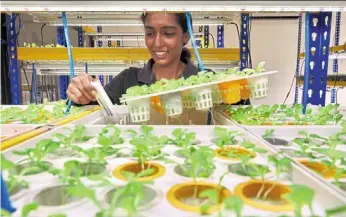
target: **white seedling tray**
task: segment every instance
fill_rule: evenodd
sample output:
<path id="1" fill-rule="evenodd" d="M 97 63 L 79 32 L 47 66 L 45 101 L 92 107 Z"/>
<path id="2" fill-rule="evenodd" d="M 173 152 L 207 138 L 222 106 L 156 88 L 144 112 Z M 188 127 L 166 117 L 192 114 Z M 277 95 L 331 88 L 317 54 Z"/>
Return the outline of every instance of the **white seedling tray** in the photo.
<path id="1" fill-rule="evenodd" d="M 269 71 L 265 72 L 251 75 L 244 76 L 234 75 L 229 75 L 229 77 L 228 78 L 223 80 L 210 82 L 197 85 L 193 85 L 181 87 L 174 90 L 160 92 L 158 93 L 149 94 L 141 96 L 131 97 L 125 97 L 120 99 L 120 100 L 122 103 L 136 100 L 158 96 L 166 94 L 178 92 L 202 87 L 206 87 L 226 82 L 253 78 L 267 76 L 279 72 L 277 71 Z"/>
<path id="2" fill-rule="evenodd" d="M 165 217 L 188 216 L 199 216 L 199 214 L 191 213 L 183 211 L 172 206 L 167 200 L 166 195 L 171 186 L 193 180 L 177 175 L 174 171 L 175 164 L 167 164 L 157 159 L 156 162 L 165 167 L 165 171 L 164 175 L 155 180 L 152 187 L 156 190 L 158 197 L 155 203 L 140 212 L 138 216 Z M 313 202 L 315 214 L 322 216 L 324 215 L 324 210 L 346 202 L 345 198 L 341 199 L 322 181 L 313 176 L 300 166 L 293 164 L 292 174 L 291 178 L 281 178 L 280 182 L 286 184 L 297 183 L 304 184 L 315 190 L 317 199 Z M 83 200 L 78 203 L 52 209 L 48 209 L 40 208 L 29 216 L 46 216 L 53 213 L 63 213 L 69 216 L 94 216 L 97 211 L 96 207 L 90 202 Z M 14 216 L 20 216 L 20 208 L 24 205 L 31 202 L 37 192 L 49 186 L 58 185 L 58 180 L 53 177 L 46 174 L 47 175 L 34 175 L 31 179 L 31 185 L 26 194 L 14 201 L 14 206 L 18 209 Z M 154 134 L 158 136 L 166 135 L 171 137 L 174 129 L 180 127 L 189 131 L 195 132 L 198 140 L 201 141 L 201 145 L 210 145 L 214 149 L 218 147 L 211 143 L 213 136 L 214 126 L 154 126 Z M 66 128 L 72 129 L 75 125 L 65 125 L 54 129 L 30 140 L 24 142 L 20 145 L 10 148 L 2 153 L 9 160 L 16 162 L 22 158 L 12 154 L 13 150 L 22 150 L 26 148 L 33 147 L 39 140 L 50 138 L 56 133 L 68 134 Z M 238 140 L 248 140 L 260 147 L 264 148 L 270 153 L 264 154 L 258 154 L 253 160 L 258 163 L 268 164 L 266 156 L 271 153 L 276 153 L 276 150 L 260 139 L 243 129 L 233 126 L 225 126 L 229 130 L 236 130 L 244 134 L 235 138 Z M 227 169 L 228 165 L 236 162 L 222 160 L 216 157 L 214 162 L 216 169 L 210 178 L 203 180 L 217 184 L 219 178 Z M 245 182 L 250 179 L 233 174 L 226 176 L 222 184 L 232 192 L 239 183 Z M 277 213 L 260 210 L 244 204 L 244 208 L 243 215 L 247 216 L 252 215 L 267 217 L 272 216 L 278 216 L 285 213 L 283 212 Z M 111 174 L 112 170 L 123 163 L 134 161 L 131 157 L 126 158 L 107 158 L 107 173 Z M 117 126 L 122 130 L 122 135 L 126 142 L 118 147 L 126 147 L 124 152 L 131 153 L 131 146 L 129 143 L 129 137 L 123 132 L 128 129 L 139 131 L 140 126 Z M 184 159 L 175 155 L 175 152 L 178 148 L 172 145 L 166 145 L 162 151 L 168 154 L 170 159 L 183 163 Z M 62 167 L 63 163 L 69 160 L 76 159 L 75 157 L 62 157 L 58 158 L 45 158 L 56 167 Z M 86 125 L 87 130 L 86 135 L 95 136 L 103 129 L 104 125 Z M 97 146 L 97 141 L 95 138 L 81 144 L 75 144 L 85 149 Z M 96 195 L 100 200 L 106 188 L 101 187 L 96 189 Z M 124 184 L 124 182 L 113 177 L 112 180 L 115 185 Z M 308 209 L 304 209 L 304 216 L 309 214 Z M 225 216 L 231 216 L 230 213 L 225 212 Z M 79 160 L 86 160 L 83 157 Z M 292 215 L 294 213 L 287 213 Z"/>

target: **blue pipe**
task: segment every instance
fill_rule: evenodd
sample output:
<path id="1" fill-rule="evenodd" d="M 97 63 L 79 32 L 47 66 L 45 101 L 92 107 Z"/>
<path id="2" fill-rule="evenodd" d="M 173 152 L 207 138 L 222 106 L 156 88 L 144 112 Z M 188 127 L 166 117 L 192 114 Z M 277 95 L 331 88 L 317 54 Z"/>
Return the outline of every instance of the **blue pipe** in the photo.
<path id="1" fill-rule="evenodd" d="M 198 51 L 197 46 L 195 41 L 193 32 L 191 24 L 191 16 L 190 12 L 186 12 L 186 16 L 188 28 L 189 36 L 190 34 L 191 41 L 196 57 L 197 57 L 198 65 L 201 71 L 204 71 L 204 67 Z"/>
<path id="2" fill-rule="evenodd" d="M 37 89 L 36 74 L 35 64 L 33 62 L 32 67 L 32 92 L 34 101 L 36 105 L 38 104 L 37 97 Z"/>
<path id="3" fill-rule="evenodd" d="M 310 36 L 310 13 L 308 12 L 306 13 L 305 24 L 305 65 L 304 78 L 303 97 L 302 103 L 303 105 L 303 109 L 302 113 L 304 114 L 306 113 L 306 109 L 308 98 L 309 77 L 310 75 Z"/>
<path id="4" fill-rule="evenodd" d="M 64 31 L 66 43 L 68 51 L 69 62 L 70 72 L 70 80 L 72 80 L 74 76 L 74 65 L 72 56 L 72 52 L 70 40 L 69 35 L 69 31 L 67 23 L 66 12 L 62 12 L 62 16 Z M 72 104 L 72 100 L 70 99 L 68 99 L 68 104 L 65 113 L 66 116 L 70 111 Z"/>

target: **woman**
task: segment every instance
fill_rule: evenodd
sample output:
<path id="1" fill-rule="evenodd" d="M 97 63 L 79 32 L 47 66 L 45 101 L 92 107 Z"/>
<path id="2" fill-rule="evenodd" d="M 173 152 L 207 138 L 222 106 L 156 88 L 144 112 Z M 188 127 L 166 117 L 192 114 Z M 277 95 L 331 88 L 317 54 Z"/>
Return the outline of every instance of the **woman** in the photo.
<path id="1" fill-rule="evenodd" d="M 110 82 L 104 88 L 109 97 L 114 104 L 120 104 L 119 99 L 126 91 L 130 87 L 144 84 L 149 85 L 160 79 L 177 79 L 183 76 L 185 78 L 197 74 L 197 69 L 190 60 L 191 56 L 188 49 L 184 47 L 190 39 L 185 13 L 163 13 L 157 12 L 153 13 L 142 14 L 142 19 L 145 31 L 145 43 L 152 57 L 143 68 L 135 68 L 131 67 L 123 71 Z M 92 77 L 85 73 L 83 73 L 78 76 L 73 78 L 67 89 L 67 95 L 75 104 L 88 104 L 95 100 L 95 94 L 93 86 L 91 85 Z"/>

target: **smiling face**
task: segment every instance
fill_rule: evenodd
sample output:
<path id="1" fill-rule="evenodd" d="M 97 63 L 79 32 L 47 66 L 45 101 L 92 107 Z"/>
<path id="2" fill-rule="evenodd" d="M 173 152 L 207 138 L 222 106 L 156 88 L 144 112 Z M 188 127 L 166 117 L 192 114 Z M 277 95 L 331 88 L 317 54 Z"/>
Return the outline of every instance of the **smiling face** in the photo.
<path id="1" fill-rule="evenodd" d="M 152 57 L 157 65 L 164 66 L 168 66 L 173 63 L 180 60 L 180 57 L 184 44 L 187 44 L 189 37 L 188 33 L 184 33 L 182 28 L 178 22 L 177 18 L 175 14 L 155 13 L 149 13 L 146 17 L 144 24 L 145 32 L 145 43 Z"/>

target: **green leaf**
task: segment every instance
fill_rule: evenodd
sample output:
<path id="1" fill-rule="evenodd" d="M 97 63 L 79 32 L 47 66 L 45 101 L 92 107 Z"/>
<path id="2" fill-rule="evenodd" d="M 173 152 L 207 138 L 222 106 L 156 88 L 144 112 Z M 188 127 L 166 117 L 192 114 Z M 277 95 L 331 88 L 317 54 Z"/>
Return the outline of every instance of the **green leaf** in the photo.
<path id="1" fill-rule="evenodd" d="M 273 129 L 267 129 L 262 137 L 264 138 L 268 138 L 272 137 L 273 134 L 275 130 Z"/>
<path id="2" fill-rule="evenodd" d="M 126 179 L 131 180 L 135 178 L 136 176 L 136 174 L 132 172 L 124 171 L 121 172 L 121 173 Z"/>
<path id="3" fill-rule="evenodd" d="M 314 198 L 315 194 L 314 190 L 306 186 L 298 184 L 290 185 L 291 191 L 283 195 L 283 199 L 284 198 L 291 202 L 295 208 L 295 212 L 297 213 L 301 213 L 301 210 L 304 205 L 308 205 L 310 207 L 312 206 L 312 202 Z"/>
<path id="4" fill-rule="evenodd" d="M 112 140 L 106 136 L 104 135 L 99 135 L 98 138 L 98 144 L 105 146 L 109 146 L 113 144 Z"/>
<path id="5" fill-rule="evenodd" d="M 15 164 L 13 162 L 9 161 L 5 158 L 3 154 L 1 154 L 1 169 L 2 171 L 11 169 L 15 167 Z"/>
<path id="6" fill-rule="evenodd" d="M 56 214 L 49 214 L 48 217 L 67 217 L 67 215 L 65 214 L 60 213 Z"/>
<path id="7" fill-rule="evenodd" d="M 1 208 L 0 212 L 0 216 L 5 217 L 10 217 L 13 215 L 11 213 L 6 210 Z"/>
<path id="8" fill-rule="evenodd" d="M 237 217 L 241 217 L 242 216 L 243 202 L 240 197 L 233 195 L 233 196 L 225 198 L 223 202 L 226 210 L 231 210 L 235 212 Z"/>
<path id="9" fill-rule="evenodd" d="M 72 186 L 68 186 L 67 191 L 69 195 L 76 197 L 87 198 L 91 200 L 92 201 L 97 201 L 96 198 L 95 191 L 89 188 L 88 188 L 81 184 L 77 184 L 79 185 Z"/>
<path id="10" fill-rule="evenodd" d="M 266 149 L 258 147 L 254 147 L 252 150 L 258 153 L 267 153 L 268 151 Z"/>
<path id="11" fill-rule="evenodd" d="M 201 215 L 205 215 L 208 214 L 208 211 L 211 206 L 208 204 L 202 204 L 204 205 L 200 206 L 200 211 Z"/>
<path id="12" fill-rule="evenodd" d="M 37 210 L 39 208 L 39 204 L 36 202 L 32 202 L 34 203 L 30 203 L 23 206 L 22 211 L 22 217 L 28 217 L 30 213 L 31 212 Z"/>
<path id="13" fill-rule="evenodd" d="M 213 204 L 218 204 L 218 198 L 219 190 L 217 189 L 206 189 L 199 193 L 199 197 L 202 198 L 208 198 L 209 201 Z"/>
<path id="14" fill-rule="evenodd" d="M 143 170 L 136 175 L 137 178 L 149 176 L 153 174 L 155 172 L 153 168 L 151 168 Z"/>

